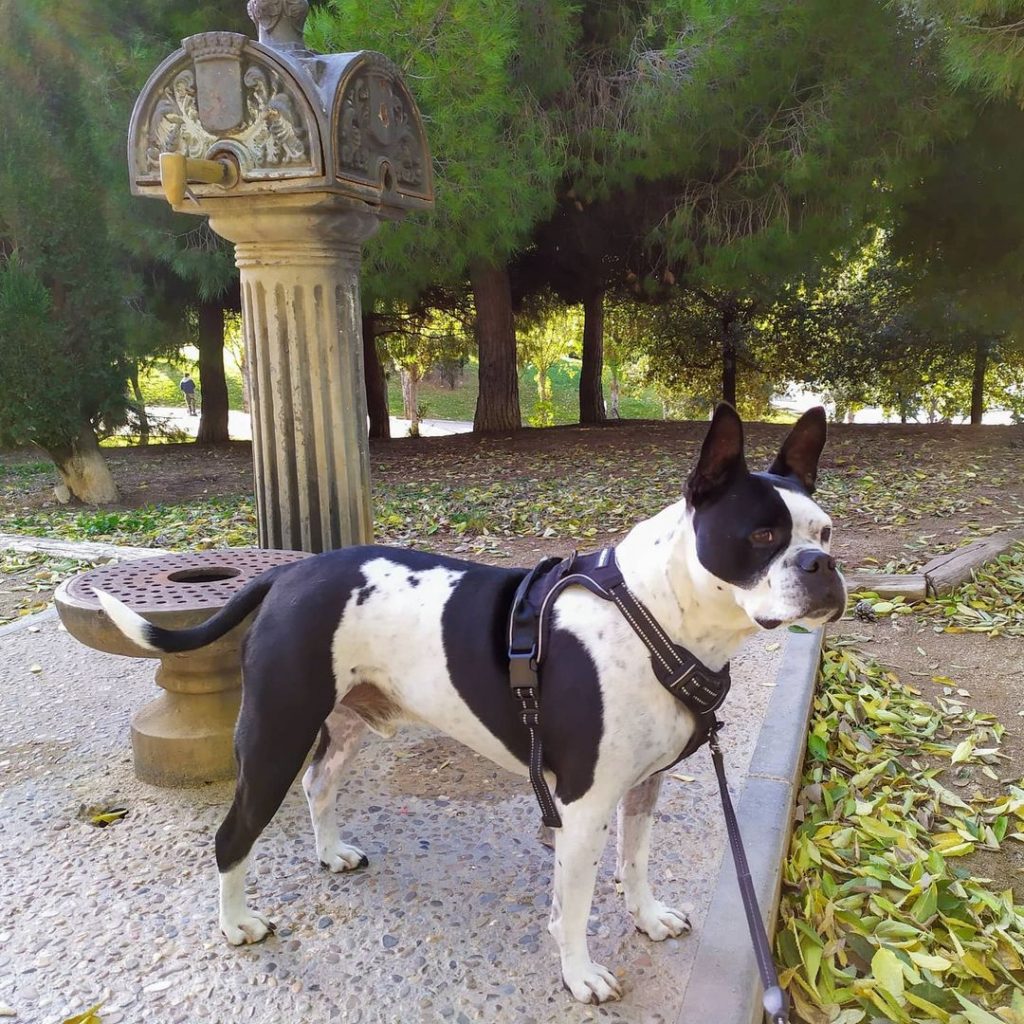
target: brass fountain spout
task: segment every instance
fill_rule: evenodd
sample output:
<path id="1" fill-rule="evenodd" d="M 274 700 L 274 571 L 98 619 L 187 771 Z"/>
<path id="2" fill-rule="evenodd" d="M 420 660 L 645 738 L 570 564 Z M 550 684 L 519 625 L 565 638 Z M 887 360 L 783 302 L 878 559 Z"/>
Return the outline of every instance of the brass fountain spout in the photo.
<path id="1" fill-rule="evenodd" d="M 238 181 L 239 175 L 237 167 L 232 160 L 224 159 L 211 160 L 186 158 L 183 154 L 165 152 L 160 155 L 160 181 L 165 197 L 173 208 L 182 203 L 186 195 L 192 195 L 187 185 L 191 182 L 218 184 L 226 188 L 234 186 Z"/>

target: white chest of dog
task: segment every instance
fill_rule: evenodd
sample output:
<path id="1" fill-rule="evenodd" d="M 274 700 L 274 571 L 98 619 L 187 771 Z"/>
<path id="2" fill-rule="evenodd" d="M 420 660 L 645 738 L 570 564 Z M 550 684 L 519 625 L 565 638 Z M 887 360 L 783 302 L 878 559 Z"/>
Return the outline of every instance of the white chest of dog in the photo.
<path id="1" fill-rule="evenodd" d="M 140 646 L 166 651 L 195 650 L 222 635 L 258 608 L 243 654 L 243 700 L 235 738 L 239 770 L 235 799 L 215 839 L 220 885 L 220 927 L 231 944 L 261 941 L 272 928 L 266 917 L 245 906 L 245 870 L 254 842 L 276 812 L 314 742 L 318 748 L 303 778 L 321 863 L 334 872 L 367 865 L 363 851 L 340 842 L 335 807 L 339 784 L 367 729 L 389 737 L 402 722 L 428 723 L 512 772 L 527 772 L 528 738 L 508 689 L 507 626 L 512 597 L 526 570 L 497 568 L 404 549 L 356 546 L 264 573 L 203 626 L 173 633 L 153 626 L 107 594 L 99 595 L 106 613 Z M 659 683 L 651 669 L 649 653 L 615 606 L 580 588 L 569 588 L 558 596 L 542 676 L 544 768 L 564 825 L 556 831 L 554 881 L 549 929 L 559 947 L 564 985 L 582 1002 L 601 1002 L 621 994 L 616 976 L 590 959 L 585 931 L 608 820 L 618 806 L 617 864 L 628 910 L 639 929 L 657 941 L 689 929 L 685 915 L 656 901 L 647 882 L 651 823 L 663 768 L 675 761 L 693 733 L 694 716 Z M 767 473 L 748 472 L 743 455 L 742 425 L 735 411 L 723 405 L 716 412 L 682 500 L 636 526 L 617 547 L 617 560 L 627 585 L 676 643 L 718 671 L 752 632 L 800 621 L 814 625 L 840 617 L 846 591 L 829 551 L 831 521 L 811 498 L 825 434 L 824 413 L 816 408 L 799 419 Z"/>

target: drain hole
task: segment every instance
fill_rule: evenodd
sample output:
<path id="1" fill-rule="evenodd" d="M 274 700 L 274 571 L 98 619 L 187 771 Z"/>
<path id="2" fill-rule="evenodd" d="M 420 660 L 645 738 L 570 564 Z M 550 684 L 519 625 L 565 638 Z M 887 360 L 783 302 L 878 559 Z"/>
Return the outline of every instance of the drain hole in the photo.
<path id="1" fill-rule="evenodd" d="M 218 582 L 236 577 L 241 574 L 239 569 L 228 567 L 212 567 L 210 568 L 181 570 L 168 574 L 168 580 L 175 582 L 200 583 Z"/>

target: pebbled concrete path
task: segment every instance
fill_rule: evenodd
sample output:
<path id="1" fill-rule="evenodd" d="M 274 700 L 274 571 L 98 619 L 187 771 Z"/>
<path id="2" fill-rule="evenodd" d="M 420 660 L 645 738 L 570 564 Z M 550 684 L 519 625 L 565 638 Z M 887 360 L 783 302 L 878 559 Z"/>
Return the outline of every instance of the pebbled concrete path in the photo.
<path id="1" fill-rule="evenodd" d="M 624 1000 L 592 1008 L 576 1004 L 561 987 L 555 945 L 546 932 L 552 852 L 536 840 L 538 812 L 527 784 L 446 739 L 420 730 L 407 730 L 392 741 L 368 740 L 339 799 L 343 836 L 366 849 L 371 867 L 349 875 L 332 875 L 317 866 L 304 798 L 297 782 L 259 844 L 251 879 L 256 905 L 277 922 L 277 934 L 259 946 L 231 949 L 217 933 L 213 836 L 232 795 L 229 783 L 169 791 L 138 783 L 131 770 L 128 726 L 131 713 L 154 694 L 153 663 L 97 653 L 73 641 L 50 612 L 0 631 L 0 1007 L 15 1011 L 14 1021 L 55 1024 L 100 1002 L 103 1024 L 198 1022 L 421 1022 L 547 1024 L 595 1020 L 650 1024 L 679 1021 L 691 969 L 707 930 L 728 929 L 735 921 L 706 922 L 707 908 L 719 889 L 725 838 L 713 770 L 706 749 L 674 770 L 663 791 L 655 826 L 652 874 L 656 894 L 668 903 L 691 908 L 693 934 L 656 944 L 634 931 L 612 879 L 612 850 L 602 861 L 590 929 L 593 956 L 624 978 Z M 743 787 L 788 634 L 758 637 L 736 663 L 724 738 L 734 795 Z M 99 804 L 128 807 L 127 817 L 102 830 L 82 820 L 83 807 Z M 796 748 L 802 749 L 802 722 L 791 722 Z"/>

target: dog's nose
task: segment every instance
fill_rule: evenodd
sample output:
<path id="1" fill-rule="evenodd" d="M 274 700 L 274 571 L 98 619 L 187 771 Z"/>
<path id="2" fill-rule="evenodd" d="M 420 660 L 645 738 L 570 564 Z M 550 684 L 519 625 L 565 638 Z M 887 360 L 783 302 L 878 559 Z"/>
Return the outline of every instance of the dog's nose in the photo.
<path id="1" fill-rule="evenodd" d="M 836 560 L 825 552 L 817 549 L 804 549 L 798 553 L 796 561 L 799 568 L 804 571 L 811 573 L 822 571 L 834 571 L 836 567 Z"/>

